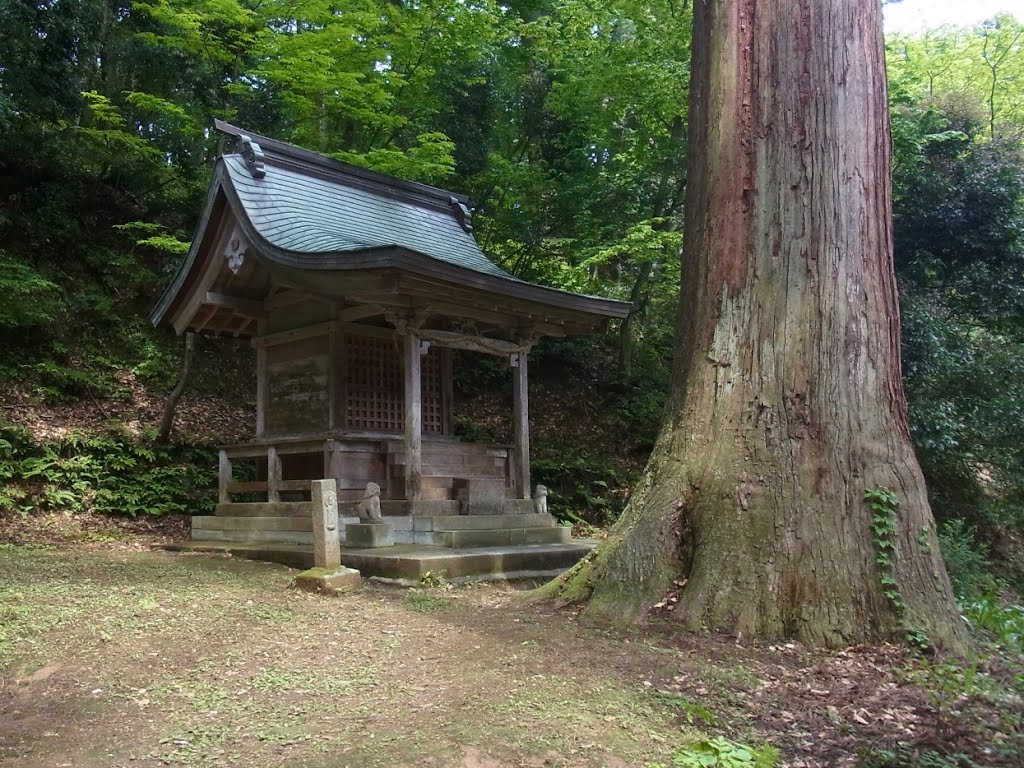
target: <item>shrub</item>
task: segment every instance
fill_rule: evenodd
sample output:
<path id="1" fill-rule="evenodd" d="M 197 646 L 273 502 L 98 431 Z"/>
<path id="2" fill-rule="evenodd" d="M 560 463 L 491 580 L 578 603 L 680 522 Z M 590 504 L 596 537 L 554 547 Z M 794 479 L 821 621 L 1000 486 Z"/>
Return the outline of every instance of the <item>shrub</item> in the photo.
<path id="1" fill-rule="evenodd" d="M 0 508 L 27 514 L 35 510 L 68 510 L 74 512 L 94 511 L 108 514 L 159 515 L 174 513 L 200 513 L 212 511 L 215 501 L 215 455 L 211 448 L 182 446 L 155 446 L 125 434 L 89 435 L 75 432 L 60 440 L 34 444 L 23 429 L 10 425 L 0 425 Z"/>
<path id="2" fill-rule="evenodd" d="M 962 600 L 978 596 L 994 588 L 994 580 L 991 574 L 991 566 L 976 537 L 975 529 L 967 525 L 964 520 L 958 518 L 948 521 L 939 528 L 940 548 L 956 595 Z"/>

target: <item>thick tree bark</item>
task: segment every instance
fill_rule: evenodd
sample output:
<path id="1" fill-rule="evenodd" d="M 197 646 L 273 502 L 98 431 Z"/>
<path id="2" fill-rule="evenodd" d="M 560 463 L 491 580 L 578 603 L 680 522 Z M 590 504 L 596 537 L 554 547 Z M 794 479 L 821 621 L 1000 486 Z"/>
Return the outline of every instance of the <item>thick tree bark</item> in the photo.
<path id="1" fill-rule="evenodd" d="M 664 426 L 647 469 L 622 518 L 597 552 L 549 588 L 564 599 L 587 599 L 590 612 L 639 617 L 686 576 L 673 616 L 688 626 L 833 646 L 901 637 L 910 629 L 922 630 L 938 646 L 960 651 L 967 644 L 941 557 L 922 476 L 910 442 L 899 357 L 899 315 L 892 259 L 890 137 L 879 2 L 871 0 L 699 0 L 695 5 L 686 216 L 676 377 Z M 894 573 L 904 608 L 897 607 L 884 593 L 865 490 L 882 486 L 895 490 L 899 500 Z"/>

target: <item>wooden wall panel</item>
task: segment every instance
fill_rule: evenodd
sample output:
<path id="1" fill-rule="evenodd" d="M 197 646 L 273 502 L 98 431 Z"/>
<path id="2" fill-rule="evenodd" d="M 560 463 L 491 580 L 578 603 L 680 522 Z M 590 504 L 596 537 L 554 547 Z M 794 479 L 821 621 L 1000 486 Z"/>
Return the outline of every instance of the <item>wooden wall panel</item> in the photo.
<path id="1" fill-rule="evenodd" d="M 328 387 L 329 347 L 327 335 L 294 343 L 269 347 L 266 352 L 267 381 L 269 390 L 265 413 L 265 428 L 268 435 L 295 435 L 324 433 L 329 425 L 329 391 Z"/>

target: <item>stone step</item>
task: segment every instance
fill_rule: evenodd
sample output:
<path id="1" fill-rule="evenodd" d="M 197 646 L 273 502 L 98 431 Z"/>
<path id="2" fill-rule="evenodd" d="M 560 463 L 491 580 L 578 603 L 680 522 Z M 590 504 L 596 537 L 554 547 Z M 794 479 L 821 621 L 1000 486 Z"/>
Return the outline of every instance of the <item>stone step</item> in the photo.
<path id="1" fill-rule="evenodd" d="M 431 546 L 399 545 L 389 548 L 362 550 L 343 550 L 343 561 L 346 566 L 359 570 L 364 578 L 375 577 L 407 584 L 418 584 L 424 575 L 430 572 L 452 581 L 551 578 L 569 568 L 593 549 L 595 542 L 574 540 L 567 544 L 546 544 L 526 546 L 446 550 Z M 302 569 L 311 567 L 313 562 L 312 545 L 216 542 L 210 541 L 160 545 L 162 549 L 229 554 L 236 557 L 280 563 Z"/>
<path id="2" fill-rule="evenodd" d="M 420 516 L 455 515 L 459 513 L 460 506 L 458 501 L 449 499 L 408 501 L 404 500 L 387 500 L 381 499 L 381 513 L 386 517 L 393 516 L 405 516 L 409 515 Z"/>
<path id="3" fill-rule="evenodd" d="M 511 546 L 538 544 L 548 544 L 569 543 L 571 538 L 571 528 L 556 526 L 541 528 L 512 528 L 477 530 L 460 530 L 434 531 L 432 537 L 434 545 L 456 549 L 474 547 Z"/>
<path id="4" fill-rule="evenodd" d="M 231 516 L 235 517 L 246 516 L 266 517 L 285 516 L 301 516 L 310 517 L 312 513 L 311 502 L 256 502 L 246 503 L 234 502 L 232 503 L 221 503 L 216 506 L 215 514 L 219 516 Z"/>
<path id="5" fill-rule="evenodd" d="M 533 501 L 529 499 L 503 498 L 472 498 L 468 500 L 465 515 L 478 517 L 499 516 L 505 516 L 516 517 L 533 513 L 534 508 Z"/>
<path id="6" fill-rule="evenodd" d="M 227 542 L 233 545 L 278 544 L 304 544 L 312 546 L 313 542 L 313 533 L 309 531 L 253 530 L 244 531 L 238 530 L 224 530 L 193 528 L 192 533 L 192 541 Z"/>
<path id="7" fill-rule="evenodd" d="M 413 530 L 420 531 L 492 530 L 497 529 L 524 529 L 551 528 L 556 526 L 556 519 L 549 514 L 510 514 L 506 515 L 451 515 L 413 518 Z"/>
<path id="8" fill-rule="evenodd" d="M 428 571 L 451 581 L 538 578 L 551 578 L 569 568 L 593 549 L 593 542 L 572 541 L 564 543 L 509 547 L 505 546 L 458 550 L 448 550 L 412 545 L 398 545 L 392 548 L 363 550 L 343 550 L 342 558 L 345 565 L 360 571 L 364 578 L 370 576 L 416 585 Z"/>
<path id="9" fill-rule="evenodd" d="M 299 544 L 252 543 L 248 544 L 242 543 L 193 541 L 185 543 L 174 543 L 159 545 L 160 548 L 171 551 L 206 552 L 217 554 L 227 554 L 235 557 L 275 563 L 303 570 L 313 566 L 313 552 L 311 546 Z"/>
<path id="10" fill-rule="evenodd" d="M 257 531 L 312 531 L 312 515 L 289 515 L 287 516 L 239 516 L 235 517 L 221 516 L 192 516 L 192 530 Z"/>

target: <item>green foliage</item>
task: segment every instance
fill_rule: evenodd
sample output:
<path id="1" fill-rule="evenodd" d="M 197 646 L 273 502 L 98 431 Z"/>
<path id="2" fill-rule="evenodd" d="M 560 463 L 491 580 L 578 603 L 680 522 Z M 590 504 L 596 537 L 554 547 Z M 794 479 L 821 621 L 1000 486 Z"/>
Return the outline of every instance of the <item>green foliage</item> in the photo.
<path id="1" fill-rule="evenodd" d="M 419 612 L 424 613 L 436 613 L 451 606 L 451 601 L 447 599 L 433 594 L 424 590 L 417 589 L 409 592 L 404 600 L 410 607 Z"/>
<path id="2" fill-rule="evenodd" d="M 5 298 L 0 304 L 0 330 L 20 328 L 24 329 L 45 325 L 55 320 L 61 309 L 60 295 L 58 286 L 38 273 L 27 264 L 14 260 L 0 250 L 0 294 Z"/>
<path id="3" fill-rule="evenodd" d="M 1001 601 L 996 594 L 988 593 L 975 598 L 963 604 L 962 608 L 963 616 L 974 629 L 990 633 L 1004 649 L 1012 653 L 1024 654 L 1024 607 L 1017 605 L 1008 605 Z"/>
<path id="4" fill-rule="evenodd" d="M 931 749 L 919 749 L 906 745 L 898 745 L 893 749 L 889 750 L 872 748 L 863 751 L 858 762 L 858 768 L 976 768 L 977 764 L 966 755 L 961 753 L 944 754 Z"/>
<path id="5" fill-rule="evenodd" d="M 717 718 L 714 712 L 706 706 L 688 699 L 678 694 L 654 690 L 651 695 L 658 701 L 669 708 L 681 712 L 687 723 L 691 725 L 697 724 L 710 727 L 714 727 L 717 723 Z"/>
<path id="6" fill-rule="evenodd" d="M 872 512 L 872 522 L 873 540 L 877 551 L 876 560 L 879 567 L 879 581 L 887 598 L 895 611 L 902 616 L 905 611 L 905 605 L 895 575 L 897 520 L 899 501 L 892 491 L 884 487 L 866 489 L 864 497 Z"/>
<path id="7" fill-rule="evenodd" d="M 570 446 L 559 443 L 539 443 L 534 453 L 531 464 L 534 480 L 549 488 L 548 511 L 560 521 L 575 524 L 585 522 L 606 526 L 614 521 L 622 511 L 624 500 L 612 491 L 622 485 L 619 481 L 616 458 L 607 454 L 596 454 L 580 450 L 579 446 Z"/>
<path id="8" fill-rule="evenodd" d="M 733 742 L 720 737 L 697 742 L 674 753 L 670 765 L 674 768 L 773 768 L 778 764 L 779 750 L 769 745 L 763 745 L 757 748 Z M 661 764 L 653 764 L 647 768 L 669 768 Z"/>
<path id="9" fill-rule="evenodd" d="M 991 572 L 991 563 L 985 555 L 977 538 L 976 529 L 970 526 L 962 519 L 956 518 L 944 523 L 939 530 L 939 538 L 942 555 L 956 595 L 962 600 L 968 600 L 982 595 L 994 588 L 994 582 Z"/>
<path id="10" fill-rule="evenodd" d="M 944 27 L 914 37 L 894 36 L 888 40 L 888 66 L 891 78 L 915 100 L 923 100 L 938 94 L 957 94 L 977 110 L 990 137 L 1008 132 L 1013 133 L 1024 121 L 1024 111 L 1019 96 L 1024 83 L 1024 26 L 1011 16 L 1002 14 L 968 29 Z"/>
<path id="11" fill-rule="evenodd" d="M 0 423 L 0 507 L 26 514 L 36 510 L 92 511 L 118 515 L 162 515 L 172 513 L 209 513 L 214 506 L 215 458 L 212 450 L 170 446 L 153 446 L 124 434 L 94 435 L 72 433 L 60 440 L 34 444 L 22 428 Z"/>
<path id="12" fill-rule="evenodd" d="M 984 591 L 987 545 L 1024 531 L 1024 446 L 1018 438 L 1024 428 L 1024 162 L 1018 142 L 992 134 L 983 110 L 974 107 L 959 94 L 938 85 L 963 73 L 947 72 L 948 54 L 962 50 L 968 38 L 949 31 L 914 42 L 903 50 L 903 67 L 894 69 L 894 144 L 897 158 L 894 179 L 895 258 L 901 294 L 904 369 L 912 434 L 927 481 L 934 513 L 941 524 L 960 521 L 959 528 L 944 530 L 943 548 L 957 592 L 962 597 Z M 930 79 L 929 96 L 921 102 L 917 87 Z M 993 545 L 993 557 L 1014 557 L 1001 555 Z"/>

